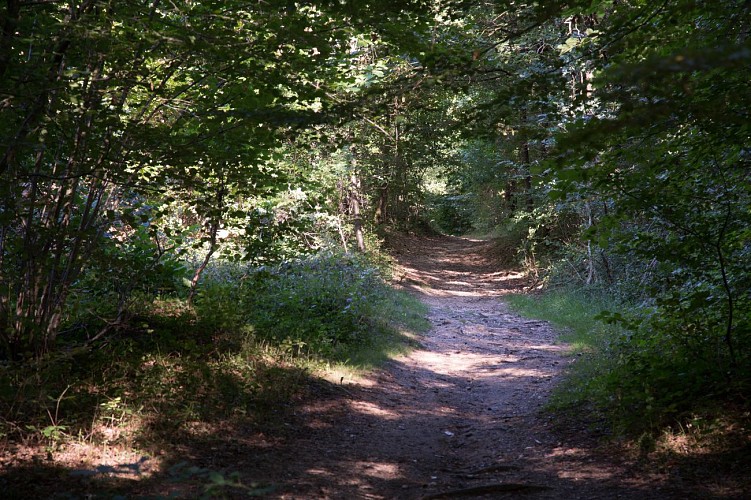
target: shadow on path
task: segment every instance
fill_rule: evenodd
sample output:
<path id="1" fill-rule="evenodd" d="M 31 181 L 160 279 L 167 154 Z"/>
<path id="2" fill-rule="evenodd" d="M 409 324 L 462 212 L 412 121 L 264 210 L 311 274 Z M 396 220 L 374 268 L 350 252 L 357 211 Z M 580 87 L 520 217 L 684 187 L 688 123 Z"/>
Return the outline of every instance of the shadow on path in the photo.
<path id="1" fill-rule="evenodd" d="M 555 431 L 562 426 L 542 409 L 568 360 L 554 330 L 544 322 L 526 320 L 510 313 L 499 297 L 526 284 L 522 275 L 492 263 L 492 243 L 458 238 L 434 237 L 399 240 L 393 249 L 402 267 L 401 285 L 419 295 L 430 307 L 431 330 L 421 340 L 420 347 L 361 380 L 332 384 L 310 378 L 306 396 L 279 410 L 279 427 L 262 431 L 231 424 L 195 433 L 169 454 L 168 461 L 215 472 L 226 478 L 235 471 L 245 485 L 256 481 L 276 487 L 264 497 L 285 499 L 500 498 L 570 498 L 599 499 L 632 498 L 724 498 L 711 480 L 689 482 L 660 471 L 647 474 L 626 459 L 598 448 L 592 430 L 571 422 L 565 434 Z M 126 491 L 129 498 L 175 495 L 190 498 L 202 493 L 207 481 L 174 482 L 168 470 L 134 486 L 113 474 L 78 478 L 82 486 L 75 491 L 99 493 L 79 498 L 113 498 L 101 492 Z M 22 477 L 34 478 L 27 469 L 0 473 L 0 485 L 18 485 Z M 38 464 L 33 474 L 49 474 L 70 479 L 71 471 Z M 228 498 L 245 498 L 249 492 L 235 488 L 222 490 Z"/>

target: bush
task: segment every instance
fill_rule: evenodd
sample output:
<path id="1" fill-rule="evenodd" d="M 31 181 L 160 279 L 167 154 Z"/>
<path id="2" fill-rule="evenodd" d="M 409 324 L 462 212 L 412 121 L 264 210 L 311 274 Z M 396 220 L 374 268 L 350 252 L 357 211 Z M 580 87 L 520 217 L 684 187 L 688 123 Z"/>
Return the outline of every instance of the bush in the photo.
<path id="1" fill-rule="evenodd" d="M 186 275 L 186 269 L 176 258 L 160 252 L 145 226 L 139 226 L 120 238 L 110 237 L 89 256 L 88 264 L 73 285 L 65 307 L 66 317 L 58 339 L 70 347 L 81 343 L 109 325 L 125 328 L 130 317 L 138 314 L 138 310 L 148 307 L 157 296 L 175 294 L 181 287 L 181 281 Z"/>
<path id="2" fill-rule="evenodd" d="M 469 205 L 470 199 L 468 195 L 434 195 L 427 198 L 427 207 L 431 226 L 445 234 L 458 235 L 465 234 L 473 229 L 473 213 Z"/>
<path id="3" fill-rule="evenodd" d="M 564 329 L 563 340 L 568 342 L 577 356 L 568 373 L 568 377 L 558 389 L 553 400 L 553 407 L 561 409 L 574 408 L 578 413 L 584 407 L 606 415 L 615 430 L 636 436 L 689 420 L 697 412 L 718 414 L 726 404 L 740 404 L 751 387 L 748 375 L 751 371 L 744 357 L 734 368 L 721 345 L 722 335 L 706 335 L 713 329 L 711 324 L 703 324 L 687 310 L 679 321 L 675 312 L 664 310 L 662 306 L 638 307 L 619 301 L 599 288 L 569 289 L 549 290 L 540 296 L 519 295 L 509 297 L 510 304 L 524 315 L 543 318 Z M 711 318 L 704 314 L 705 323 Z"/>
<path id="4" fill-rule="evenodd" d="M 334 355 L 341 345 L 367 343 L 372 329 L 375 305 L 385 294 L 385 286 L 377 270 L 356 256 L 328 254 L 280 266 L 272 272 L 263 269 L 246 282 L 246 304 L 249 320 L 258 336 L 275 342 L 286 343 L 297 349 L 306 348 L 311 351 Z"/>
<path id="5" fill-rule="evenodd" d="M 204 273 L 195 302 L 196 326 L 205 331 L 216 334 L 239 332 L 251 333 L 257 340 L 283 347 L 294 354 L 303 353 L 318 355 L 331 359 L 344 359 L 353 348 L 370 345 L 376 338 L 395 326 L 382 318 L 384 308 L 399 307 L 402 300 L 394 297 L 397 293 L 387 286 L 382 275 L 386 272 L 371 262 L 373 258 L 351 254 L 322 253 L 314 256 L 274 266 L 255 267 L 235 262 L 214 262 Z"/>

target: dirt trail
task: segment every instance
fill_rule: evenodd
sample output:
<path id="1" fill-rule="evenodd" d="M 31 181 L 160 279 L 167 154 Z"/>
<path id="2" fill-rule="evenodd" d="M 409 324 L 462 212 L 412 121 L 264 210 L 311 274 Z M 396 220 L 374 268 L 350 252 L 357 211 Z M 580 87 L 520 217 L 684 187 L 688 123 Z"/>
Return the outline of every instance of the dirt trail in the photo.
<path id="1" fill-rule="evenodd" d="M 273 485 L 270 499 L 426 499 L 447 498 L 619 499 L 748 498 L 746 463 L 742 459 L 723 477 L 705 454 L 682 465 L 667 461 L 630 459 L 616 446 L 600 447 L 588 414 L 561 419 L 541 410 L 570 359 L 552 327 L 543 322 L 524 319 L 510 312 L 501 297 L 526 285 L 522 275 L 501 268 L 492 243 L 458 238 L 436 237 L 396 239 L 391 246 L 401 265 L 399 282 L 429 305 L 431 328 L 411 354 L 395 359 L 363 380 L 332 383 L 305 377 L 304 392 L 284 405 L 273 404 L 268 420 L 228 422 L 191 429 L 168 450 L 155 452 L 175 467 L 153 474 L 156 460 L 107 449 L 98 459 L 104 471 L 101 484 L 80 474 L 78 462 L 44 463 L 42 458 L 17 468 L 14 476 L 0 483 L 0 498 L 76 498 L 68 495 L 35 495 L 23 485 L 35 483 L 45 491 L 97 491 L 91 498 L 111 498 L 105 492 L 120 485 L 133 494 L 129 498 L 197 498 L 206 486 L 203 476 L 193 480 L 172 469 L 181 466 L 238 475 L 243 484 Z M 3 484 L 22 485 L 14 497 L 3 490 Z M 240 488 L 228 489 L 229 498 L 248 498 Z M 741 479 L 728 485 L 726 477 Z"/>
<path id="2" fill-rule="evenodd" d="M 679 490 L 663 488 L 660 476 L 636 478 L 620 460 L 592 450 L 592 439 L 584 428 L 569 427 L 567 437 L 553 431 L 552 417 L 540 411 L 568 360 L 554 330 L 544 322 L 526 320 L 510 312 L 499 297 L 522 286 L 523 276 L 494 267 L 490 243 L 458 238 L 437 237 L 396 241 L 394 251 L 403 269 L 402 285 L 417 294 L 430 306 L 431 331 L 422 339 L 420 347 L 407 356 L 394 360 L 367 380 L 330 389 L 339 395 L 311 402 L 295 418 L 303 426 L 287 451 L 284 477 L 275 478 L 280 488 L 271 496 L 286 499 L 320 498 L 513 498 L 523 495 L 533 498 L 684 498 Z M 266 478 L 280 472 L 277 467 L 256 471 Z M 267 459 L 279 460 L 278 450 Z"/>

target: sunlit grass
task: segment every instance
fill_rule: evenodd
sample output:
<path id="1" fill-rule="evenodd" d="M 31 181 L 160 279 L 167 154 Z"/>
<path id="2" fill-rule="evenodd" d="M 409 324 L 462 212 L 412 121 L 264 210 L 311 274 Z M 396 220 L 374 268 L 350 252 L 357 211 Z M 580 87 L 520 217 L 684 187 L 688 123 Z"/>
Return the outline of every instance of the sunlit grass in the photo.
<path id="1" fill-rule="evenodd" d="M 610 345 L 624 332 L 620 327 L 600 321 L 596 317 L 603 311 L 618 311 L 620 306 L 614 300 L 597 291 L 588 291 L 573 289 L 546 290 L 543 294 L 524 294 L 508 295 L 506 299 L 511 308 L 523 316 L 547 321 L 559 328 L 561 340 L 569 345 L 568 354 L 574 358 L 568 366 L 566 377 L 558 386 L 554 392 L 548 406 L 553 409 L 580 408 L 584 406 L 591 412 L 597 411 L 590 405 L 595 401 L 604 397 L 607 390 L 607 377 L 614 367 Z"/>
<path id="2" fill-rule="evenodd" d="M 615 301 L 600 294 L 574 290 L 552 290 L 541 294 L 518 294 L 506 296 L 506 300 L 513 310 L 524 316 L 548 321 L 561 329 L 561 340 L 569 344 L 573 353 L 598 351 L 604 347 L 606 343 L 621 331 L 619 327 L 603 323 L 595 318 L 603 311 L 610 311 L 617 310 L 619 306 Z"/>

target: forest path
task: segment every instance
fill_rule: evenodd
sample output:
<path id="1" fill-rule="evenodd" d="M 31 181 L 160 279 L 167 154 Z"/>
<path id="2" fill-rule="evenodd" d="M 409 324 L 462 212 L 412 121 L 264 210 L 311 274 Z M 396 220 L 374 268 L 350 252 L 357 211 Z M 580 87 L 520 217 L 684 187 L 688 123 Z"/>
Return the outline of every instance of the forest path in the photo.
<path id="1" fill-rule="evenodd" d="M 327 498 L 515 498 L 522 494 L 531 498 L 681 498 L 680 492 L 661 489 L 659 476 L 637 478 L 623 460 L 595 450 L 593 438 L 581 423 L 567 423 L 563 434 L 550 415 L 540 411 L 569 359 L 555 332 L 547 323 L 525 319 L 510 312 L 499 296 L 520 289 L 524 282 L 522 275 L 495 266 L 492 243 L 452 237 L 422 237 L 397 240 L 391 245 L 402 269 L 401 285 L 415 292 L 430 308 L 429 317 L 432 327 L 414 352 L 390 362 L 367 379 L 326 389 L 331 397 L 314 399 L 296 413 L 296 435 L 288 444 L 286 457 L 280 457 L 278 448 L 268 460 L 283 460 L 283 476 L 279 464 L 263 468 L 263 456 L 258 456 L 259 477 L 272 478 L 279 487 L 271 497 L 288 499 Z"/>

